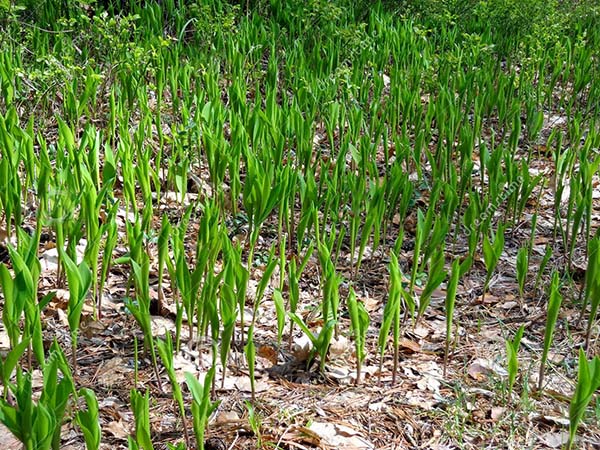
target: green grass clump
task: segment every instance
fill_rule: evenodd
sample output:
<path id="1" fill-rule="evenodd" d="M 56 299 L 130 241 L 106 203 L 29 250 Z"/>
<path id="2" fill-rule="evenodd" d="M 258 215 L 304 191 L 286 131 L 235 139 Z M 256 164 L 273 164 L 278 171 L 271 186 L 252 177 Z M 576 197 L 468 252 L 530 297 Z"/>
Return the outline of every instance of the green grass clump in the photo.
<path id="1" fill-rule="evenodd" d="M 309 339 L 307 371 L 319 359 L 318 381 L 328 378 L 345 335 L 354 341 L 341 358 L 356 359 L 356 383 L 369 387 L 372 362 L 379 358 L 380 380 L 396 382 L 402 375 L 403 346 L 439 318 L 445 331 L 445 354 L 426 353 L 443 365 L 443 378 L 455 382 L 457 356 L 481 325 L 497 322 L 496 306 L 517 295 L 523 317 L 544 310 L 547 323 L 527 322 L 506 345 L 508 395 L 518 389 L 520 360 L 527 350 L 539 367 L 540 396 L 550 355 L 565 332 L 558 317 L 576 310 L 586 327 L 567 330 L 574 344 L 592 346 L 599 301 L 600 248 L 596 202 L 600 160 L 600 66 L 600 7 L 591 0 L 574 2 L 530 0 L 359 2 L 349 0 L 157 1 L 0 1 L 0 258 L 1 316 L 11 348 L 1 357 L 0 375 L 3 385 L 2 420 L 27 448 L 59 445 L 63 418 L 79 424 L 87 448 L 100 447 L 100 392 L 75 377 L 68 396 L 36 400 L 30 374 L 39 369 L 46 383 L 56 378 L 54 332 L 45 322 L 65 312 L 71 340 L 71 369 L 92 340 L 82 330 L 129 321 L 143 339 L 154 377 L 144 377 L 146 367 L 134 348 L 135 377 L 130 398 L 136 428 L 129 448 L 158 447 L 150 419 L 154 383 L 162 393 L 162 377 L 167 376 L 185 433 L 185 446 L 203 447 L 204 433 L 217 402 L 215 378 L 224 383 L 234 370 L 249 377 L 252 403 L 246 409 L 255 435 L 268 439 L 256 409 L 258 380 L 271 340 L 276 348 L 272 363 L 285 361 L 300 333 Z M 187 349 L 209 354 L 210 368 L 203 382 L 187 374 L 187 388 L 179 387 L 174 355 Z M 585 386 L 596 362 L 580 363 L 580 378 L 571 413 L 571 443 L 592 394 Z M 173 311 L 174 339 L 156 337 L 153 315 L 168 315 Z M 80 398 L 75 406 L 62 410 L 62 402 Z M 39 417 L 39 428 L 25 426 L 33 416 Z M 61 356 L 62 380 L 71 378 Z"/>

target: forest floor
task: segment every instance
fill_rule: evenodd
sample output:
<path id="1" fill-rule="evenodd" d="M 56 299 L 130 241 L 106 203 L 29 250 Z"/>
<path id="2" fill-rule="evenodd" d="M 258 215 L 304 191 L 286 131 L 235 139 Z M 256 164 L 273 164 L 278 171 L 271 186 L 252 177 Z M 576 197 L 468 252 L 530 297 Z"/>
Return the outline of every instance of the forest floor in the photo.
<path id="1" fill-rule="evenodd" d="M 523 297 L 514 278 L 518 243 L 528 240 L 531 225 L 526 219 L 507 232 L 505 249 L 485 297 L 482 289 L 486 273 L 483 259 L 476 260 L 470 273 L 462 279 L 457 291 L 455 328 L 446 369 L 444 365 L 445 334 L 444 285 L 436 290 L 422 320 L 403 322 L 397 380 L 392 381 L 393 359 L 386 354 L 380 371 L 376 334 L 369 332 L 362 379 L 356 384 L 354 349 L 349 337 L 341 333 L 333 342 L 323 374 L 317 364 L 306 366 L 310 343 L 297 328 L 291 337 L 287 330 L 279 347 L 277 343 L 276 318 L 269 287 L 256 324 L 257 367 L 256 400 L 251 404 L 251 387 L 241 345 L 233 346 L 225 379 L 218 364 L 213 395 L 220 403 L 209 423 L 206 449 L 292 448 L 385 449 L 417 448 L 438 449 L 463 448 L 561 448 L 568 438 L 568 410 L 575 383 L 577 363 L 573 349 L 582 345 L 585 332 L 576 307 L 569 305 L 580 296 L 575 284 L 559 315 L 542 391 L 538 391 L 539 365 L 545 326 L 548 276 L 536 277 L 536 267 L 543 258 L 547 244 L 553 245 L 553 186 L 540 186 L 524 217 L 539 213 L 530 274 Z M 122 302 L 127 295 L 127 272 L 116 265 L 110 273 L 102 301 L 102 318 L 96 321 L 91 303 L 84 307 L 74 376 L 78 386 L 93 388 L 98 397 L 103 435 L 102 449 L 127 448 L 127 438 L 133 431 L 133 417 L 129 404 L 130 390 L 138 386 L 151 390 L 151 432 L 159 450 L 183 440 L 182 425 L 170 391 L 167 375 L 161 372 L 161 392 L 148 357 L 141 354 L 136 369 L 134 341 L 142 349 L 143 336 Z M 352 279 L 359 300 L 364 304 L 375 324 L 381 322 L 389 282 L 385 254 L 394 241 L 394 230 L 389 230 L 389 240 L 372 256 L 368 250 L 357 278 L 354 273 L 348 249 L 343 247 L 338 271 L 346 279 Z M 57 254 L 52 236 L 47 236 L 40 249 L 41 270 L 40 294 L 57 293 L 42 315 L 48 346 L 55 337 L 64 348 L 71 346 L 65 310 L 70 292 L 56 280 Z M 184 322 L 181 352 L 175 356 L 175 368 L 182 384 L 184 372 L 198 373 L 201 380 L 210 363 L 210 344 L 196 337 L 189 343 Z M 310 258 L 301 281 L 299 312 L 311 328 L 321 325 L 316 318 L 321 290 L 317 258 Z M 512 393 L 508 393 L 506 343 L 521 325 L 526 329 L 519 354 L 519 376 Z M 175 331 L 175 305 L 169 288 L 165 286 L 163 308 L 153 311 L 152 326 L 156 337 Z M 405 273 L 409 273 L 413 254 L 415 211 L 405 222 L 406 235 L 399 259 Z M 599 422 L 581 426 L 581 448 L 600 447 Z M 265 224 L 256 256 L 265 256 L 278 235 L 276 223 Z M 71 424 L 65 424 L 61 449 L 81 449 L 84 443 Z M 583 249 L 577 248 L 572 263 L 580 282 L 586 269 Z M 158 207 L 173 217 L 183 213 L 176 203 L 165 200 Z M 21 447 L 2 427 L 0 441 L 7 450 Z M 150 292 L 156 307 L 160 295 L 153 261 Z M 567 262 L 558 245 L 548 265 L 562 268 Z M 252 271 L 249 292 L 250 298 L 265 268 L 258 265 Z M 467 253 L 464 238 L 457 238 L 451 251 L 458 256 Z M 536 169 L 550 178 L 551 167 L 541 158 Z M 0 325 L 0 348 L 8 347 L 8 339 Z M 39 370 L 34 370 L 34 388 L 39 388 L 42 379 Z M 600 346 L 595 338 L 589 353 L 600 354 Z M 125 247 L 117 247 L 115 257 L 127 253 Z M 596 200 L 595 221 L 600 217 L 600 206 Z M 341 296 L 347 295 L 348 284 L 342 283 Z M 420 201 L 426 203 L 428 192 L 422 191 Z M 247 239 L 242 228 L 236 239 Z M 247 308 L 246 325 L 253 313 Z M 124 210 L 119 227 L 124 227 Z M 195 234 L 193 220 L 190 233 Z"/>

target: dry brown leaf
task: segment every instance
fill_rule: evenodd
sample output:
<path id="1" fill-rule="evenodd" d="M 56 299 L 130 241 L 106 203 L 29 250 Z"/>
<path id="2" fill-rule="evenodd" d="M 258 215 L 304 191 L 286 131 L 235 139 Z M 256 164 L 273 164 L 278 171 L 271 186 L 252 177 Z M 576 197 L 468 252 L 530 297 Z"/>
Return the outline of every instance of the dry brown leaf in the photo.
<path id="1" fill-rule="evenodd" d="M 362 299 L 365 309 L 370 313 L 374 311 L 375 311 L 381 307 L 382 303 L 380 299 L 367 295 Z"/>
<path id="2" fill-rule="evenodd" d="M 277 349 L 272 346 L 268 345 L 262 345 L 258 347 L 257 351 L 257 355 L 261 357 L 266 359 L 273 364 L 277 364 L 278 360 L 278 354 Z"/>
<path id="3" fill-rule="evenodd" d="M 319 436 L 322 442 L 327 445 L 337 448 L 351 450 L 360 450 L 373 449 L 374 445 L 364 438 L 354 429 L 346 425 L 329 422 L 313 422 L 309 427 L 309 429 Z"/>
<path id="4" fill-rule="evenodd" d="M 328 367 L 326 374 L 330 377 L 336 380 L 339 384 L 346 385 L 350 384 L 355 377 L 355 373 L 352 369 L 344 367 L 335 366 L 331 367 Z"/>
<path id="5" fill-rule="evenodd" d="M 106 328 L 105 323 L 96 320 L 92 320 L 90 315 L 90 319 L 86 321 L 82 321 L 80 328 L 80 333 L 89 339 L 102 333 Z"/>
<path id="6" fill-rule="evenodd" d="M 508 310 L 519 307 L 519 303 L 515 301 L 508 301 L 500 304 L 498 307 L 505 310 Z"/>
<path id="7" fill-rule="evenodd" d="M 126 440 L 130 433 L 123 421 L 119 420 L 120 421 L 113 421 L 103 426 L 103 430 L 105 430 L 112 434 L 115 438 L 119 439 Z"/>
<path id="8" fill-rule="evenodd" d="M 472 378 L 477 381 L 481 381 L 485 380 L 485 379 L 489 373 L 489 370 L 481 365 L 477 363 L 473 363 L 468 367 L 467 372 L 471 378 Z"/>
<path id="9" fill-rule="evenodd" d="M 174 321 L 170 319 L 160 316 L 151 316 L 151 321 L 152 333 L 154 337 L 160 336 L 164 336 L 166 332 L 175 331 L 176 327 Z"/>
<path id="10" fill-rule="evenodd" d="M 329 356 L 333 359 L 341 357 L 343 355 L 352 351 L 352 343 L 344 336 L 340 334 L 337 338 L 332 339 L 329 349 Z"/>
<path id="11" fill-rule="evenodd" d="M 237 423 L 240 419 L 239 415 L 234 411 L 220 411 L 216 416 L 214 420 L 215 425 L 220 425 L 232 423 Z"/>
<path id="12" fill-rule="evenodd" d="M 546 414 L 547 415 L 542 415 L 534 417 L 535 418 L 546 423 L 557 425 L 564 427 L 568 427 L 570 424 L 569 419 L 563 416 L 557 416 Z"/>
<path id="13" fill-rule="evenodd" d="M 421 351 L 421 346 L 417 343 L 411 340 L 405 338 L 401 338 L 399 342 L 400 346 L 401 349 L 405 350 L 406 353 L 417 353 Z"/>
<path id="14" fill-rule="evenodd" d="M 0 447 L 4 450 L 21 450 L 23 444 L 2 424 L 0 424 Z"/>
<path id="15" fill-rule="evenodd" d="M 313 446 L 318 446 L 321 444 L 321 440 L 319 436 L 314 432 L 308 428 L 301 426 L 293 426 L 285 431 L 284 435 L 280 439 L 280 443 L 286 443 L 293 444 L 293 447 L 306 448 L 300 445 L 299 442 L 304 442 L 309 444 Z"/>
<path id="16" fill-rule="evenodd" d="M 11 348 L 10 345 L 10 339 L 4 328 L 5 327 L 0 327 L 0 349 L 5 349 L 9 350 Z"/>
<path id="17" fill-rule="evenodd" d="M 104 362 L 97 371 L 97 382 L 106 386 L 115 386 L 121 383 L 128 378 L 129 374 L 133 370 L 128 366 L 123 358 L 119 357 L 115 357 Z"/>
<path id="18" fill-rule="evenodd" d="M 501 299 L 487 292 L 485 296 L 485 299 L 483 295 L 479 296 L 477 300 L 480 304 L 483 299 L 484 304 L 494 304 L 498 303 Z"/>
<path id="19" fill-rule="evenodd" d="M 418 324 L 413 328 L 412 333 L 418 337 L 422 339 L 426 338 L 429 335 L 431 331 L 428 327 L 423 326 L 422 324 Z"/>

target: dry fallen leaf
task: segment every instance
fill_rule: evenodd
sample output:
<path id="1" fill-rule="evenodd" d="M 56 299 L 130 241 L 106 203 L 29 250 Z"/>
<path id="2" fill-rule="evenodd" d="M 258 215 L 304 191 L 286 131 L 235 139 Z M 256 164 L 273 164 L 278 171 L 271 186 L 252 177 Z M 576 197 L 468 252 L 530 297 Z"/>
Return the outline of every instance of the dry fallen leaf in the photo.
<path id="1" fill-rule="evenodd" d="M 490 418 L 495 422 L 499 420 L 504 414 L 506 410 L 506 408 L 502 407 L 492 407 L 490 413 Z"/>
<path id="2" fill-rule="evenodd" d="M 566 445 L 569 439 L 569 432 L 546 432 L 541 437 L 541 441 L 546 445 L 551 448 L 558 448 Z"/>
<path id="3" fill-rule="evenodd" d="M 273 364 L 277 364 L 278 360 L 278 353 L 276 348 L 270 345 L 262 345 L 258 347 L 257 354 L 259 356 L 266 359 Z"/>
<path id="4" fill-rule="evenodd" d="M 23 445 L 4 425 L 0 424 L 0 447 L 4 450 L 21 450 Z"/>
<path id="5" fill-rule="evenodd" d="M 249 376 L 227 376 L 224 383 L 223 388 L 219 390 L 228 391 L 232 390 L 235 391 L 239 391 L 249 393 L 252 391 L 250 380 Z M 258 393 L 264 392 L 268 390 L 270 386 L 267 382 L 257 379 L 255 382 L 255 392 Z"/>
<path id="6" fill-rule="evenodd" d="M 434 399 L 429 395 L 426 397 L 421 394 L 421 391 L 410 391 L 406 397 L 407 404 L 410 405 L 415 406 L 423 410 L 428 411 L 433 410 L 435 403 Z"/>
<path id="7" fill-rule="evenodd" d="M 421 347 L 418 343 L 411 340 L 405 338 L 401 338 L 399 342 L 400 346 L 400 348 L 404 350 L 406 354 L 407 353 L 417 353 L 421 351 Z"/>
<path id="8" fill-rule="evenodd" d="M 339 335 L 337 339 L 336 338 L 332 339 L 329 349 L 329 357 L 332 359 L 338 358 L 347 353 L 352 351 L 353 347 L 351 342 L 343 335 Z"/>
<path id="9" fill-rule="evenodd" d="M 188 359 L 179 354 L 175 354 L 173 360 L 173 366 L 175 373 L 176 378 L 179 383 L 183 384 L 185 380 L 185 373 L 188 372 L 192 373 L 196 373 L 198 369 L 197 365 Z"/>
<path id="10" fill-rule="evenodd" d="M 374 403 L 370 403 L 367 408 L 371 411 L 372 411 L 378 412 L 385 411 L 390 407 L 384 402 L 378 402 Z"/>
<path id="11" fill-rule="evenodd" d="M 166 332 L 175 331 L 176 327 L 174 321 L 164 317 L 160 316 L 151 316 L 151 322 L 152 332 L 153 336 L 157 337 L 164 336 Z"/>
<path id="12" fill-rule="evenodd" d="M 558 426 L 568 427 L 570 424 L 569 419 L 563 416 L 545 415 L 541 415 L 539 416 L 535 416 L 536 419 L 551 424 L 560 425 Z"/>
<path id="13" fill-rule="evenodd" d="M 328 422 L 313 422 L 308 428 L 320 437 L 323 444 L 341 449 L 352 450 L 372 449 L 374 448 L 373 444 L 361 436 L 357 431 L 350 427 L 345 425 Z"/>
<path id="14" fill-rule="evenodd" d="M 231 423 L 237 423 L 240 419 L 239 415 L 234 411 L 220 411 L 216 416 L 214 420 L 215 425 L 221 425 Z"/>
<path id="15" fill-rule="evenodd" d="M 467 372 L 472 378 L 478 381 L 481 381 L 485 379 L 490 375 L 495 374 L 503 377 L 507 375 L 507 371 L 498 364 L 491 361 L 480 358 L 476 360 L 468 367 Z"/>
<path id="16" fill-rule="evenodd" d="M 120 421 L 113 421 L 103 426 L 103 430 L 105 430 L 112 434 L 115 438 L 119 439 L 126 440 L 130 433 L 123 421 L 119 420 Z"/>
<path id="17" fill-rule="evenodd" d="M 310 352 L 312 348 L 312 343 L 308 337 L 303 335 L 295 340 L 292 347 L 292 353 L 296 361 L 301 362 L 307 361 L 310 355 Z"/>
<path id="18" fill-rule="evenodd" d="M 331 378 L 336 380 L 339 384 L 344 385 L 348 385 L 353 381 L 354 377 L 352 375 L 356 373 L 351 368 L 336 366 L 330 366 L 326 372 L 327 376 Z"/>
<path id="19" fill-rule="evenodd" d="M 106 386 L 116 386 L 120 384 L 129 377 L 129 373 L 133 371 L 133 369 L 129 367 L 123 358 L 119 357 L 115 357 L 104 362 L 97 371 L 97 382 Z"/>
<path id="20" fill-rule="evenodd" d="M 90 339 L 94 336 L 96 336 L 103 332 L 106 328 L 106 324 L 96 320 L 90 319 L 86 321 L 82 321 L 80 328 L 80 333 L 86 337 L 86 338 Z"/>
<path id="21" fill-rule="evenodd" d="M 0 349 L 10 349 L 10 339 L 4 328 L 5 327 L 0 327 Z"/>
<path id="22" fill-rule="evenodd" d="M 421 390 L 427 390 L 431 392 L 438 392 L 441 385 L 440 381 L 435 377 L 426 373 L 421 379 L 417 381 L 417 387 Z"/>

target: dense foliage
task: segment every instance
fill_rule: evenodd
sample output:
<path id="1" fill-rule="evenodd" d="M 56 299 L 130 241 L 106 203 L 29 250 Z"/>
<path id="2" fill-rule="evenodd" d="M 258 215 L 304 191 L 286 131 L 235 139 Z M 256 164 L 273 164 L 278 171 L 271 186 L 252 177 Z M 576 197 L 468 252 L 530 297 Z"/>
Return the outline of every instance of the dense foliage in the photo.
<path id="1" fill-rule="evenodd" d="M 457 330 L 470 326 L 467 337 L 480 336 L 484 324 L 501 325 L 507 370 L 493 399 L 515 414 L 498 435 L 508 434 L 516 446 L 530 446 L 531 389 L 543 400 L 555 401 L 548 366 L 573 383 L 562 396 L 570 401 L 568 446 L 574 445 L 580 423 L 594 423 L 589 406 L 600 383 L 600 360 L 594 356 L 595 322 L 600 299 L 600 231 L 598 215 L 600 151 L 600 5 L 594 1 L 488 0 L 367 1 L 363 0 L 134 1 L 0 0 L 0 279 L 3 340 L 10 344 L 0 359 L 0 421 L 29 449 L 60 449 L 63 421 L 74 425 L 89 450 L 110 438 L 102 427 L 94 378 L 80 362 L 80 354 L 96 344 L 106 356 L 114 350 L 107 324 L 117 323 L 136 338 L 118 350 L 133 360 L 134 376 L 124 381 L 131 425 L 127 447 L 153 449 L 152 400 L 170 389 L 181 435 L 167 443 L 173 448 L 202 447 L 211 416 L 218 408 L 218 384 L 224 390 L 230 365 L 249 378 L 251 402 L 242 404 L 258 447 L 262 442 L 256 374 L 263 369 L 265 341 L 274 348 L 274 364 L 290 358 L 318 384 L 329 378 L 333 347 L 345 336 L 354 343 L 344 355 L 356 384 L 393 386 L 401 377 L 403 339 L 423 324 L 443 321 L 443 344 L 430 357 L 444 368 L 435 377 L 460 393 L 444 397 L 433 387 L 442 415 L 462 398 L 460 351 L 468 347 Z M 491 305 L 507 303 L 509 293 L 520 314 L 503 323 Z M 450 427 L 437 435 L 446 444 L 469 447 L 462 432 Z M 178 373 L 181 355 L 195 353 L 196 373 Z M 155 315 L 168 316 L 173 329 L 156 331 Z M 559 337 L 568 343 L 562 363 L 555 363 Z M 89 323 L 105 323 L 98 340 Z M 300 352 L 293 344 L 302 335 L 308 345 Z M 522 365 L 525 341 L 529 366 Z M 378 437 L 377 449 L 391 443 Z"/>

